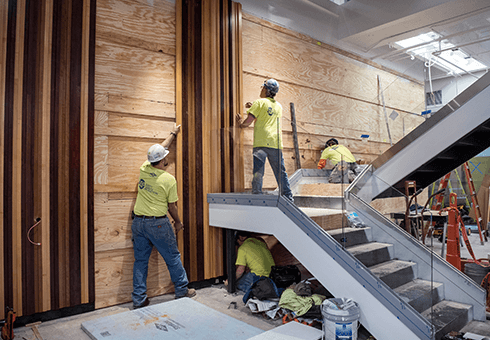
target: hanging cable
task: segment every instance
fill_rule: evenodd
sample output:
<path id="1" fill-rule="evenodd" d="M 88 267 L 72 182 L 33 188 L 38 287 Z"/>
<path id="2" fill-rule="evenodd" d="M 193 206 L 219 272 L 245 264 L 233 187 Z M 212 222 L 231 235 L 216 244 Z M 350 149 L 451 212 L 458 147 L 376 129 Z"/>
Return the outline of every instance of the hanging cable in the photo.
<path id="1" fill-rule="evenodd" d="M 41 219 L 39 218 L 36 219 L 37 222 L 32 226 L 31 227 L 28 231 L 27 233 L 27 237 L 30 243 L 34 245 L 41 246 L 41 243 L 33 242 L 30 238 L 30 233 L 32 229 L 33 229 L 41 223 Z"/>

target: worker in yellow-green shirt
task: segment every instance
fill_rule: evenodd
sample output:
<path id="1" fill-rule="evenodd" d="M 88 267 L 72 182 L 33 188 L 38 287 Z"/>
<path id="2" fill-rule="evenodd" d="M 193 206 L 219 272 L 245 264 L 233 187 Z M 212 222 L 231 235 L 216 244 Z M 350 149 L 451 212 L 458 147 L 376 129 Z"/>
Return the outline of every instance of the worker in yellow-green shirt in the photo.
<path id="1" fill-rule="evenodd" d="M 250 233 L 243 231 L 239 231 L 236 236 L 236 240 L 239 247 L 237 252 L 236 269 L 237 289 L 246 292 L 250 289 L 255 281 L 260 277 L 269 277 L 271 271 L 271 267 L 275 265 L 271 252 L 269 250 L 265 241 L 260 238 L 250 237 Z"/>
<path id="2" fill-rule="evenodd" d="M 325 168 L 328 159 L 334 166 L 330 174 L 328 179 L 330 183 L 351 183 L 357 174 L 357 164 L 355 158 L 349 150 L 344 146 L 339 144 L 335 138 L 331 138 L 326 143 L 319 162 L 318 165 L 318 169 L 322 169 Z"/>
<path id="3" fill-rule="evenodd" d="M 175 298 L 192 297 L 196 295 L 195 289 L 188 288 L 188 280 L 186 272 L 182 264 L 175 234 L 184 229 L 179 217 L 176 203 L 178 199 L 177 190 L 177 184 L 174 176 L 165 171 L 168 165 L 167 158 L 169 152 L 168 147 L 179 131 L 180 126 L 175 128 L 163 144 L 156 144 L 150 147 L 147 154 L 147 159 L 140 168 L 140 172 L 137 197 L 133 212 L 132 237 L 134 255 L 133 276 L 133 290 L 132 294 L 133 308 L 146 307 L 149 303 L 147 295 L 147 286 L 148 264 L 153 247 L 159 252 L 165 261 L 172 281 L 175 288 Z M 173 228 L 168 217 L 168 213 L 172 216 L 174 223 Z"/>
<path id="4" fill-rule="evenodd" d="M 281 122 L 282 114 L 282 105 L 274 99 L 279 90 L 279 85 L 275 79 L 268 79 L 262 86 L 259 98 L 252 103 L 248 102 L 246 105 L 248 115 L 242 122 L 240 116 L 237 116 L 239 123 L 238 127 L 249 127 L 254 121 L 253 162 L 252 194 L 262 194 L 263 179 L 265 167 L 265 163 L 267 159 L 273 171 L 280 190 L 280 194 L 293 201 L 293 196 L 291 191 L 287 173 L 284 165 Z"/>

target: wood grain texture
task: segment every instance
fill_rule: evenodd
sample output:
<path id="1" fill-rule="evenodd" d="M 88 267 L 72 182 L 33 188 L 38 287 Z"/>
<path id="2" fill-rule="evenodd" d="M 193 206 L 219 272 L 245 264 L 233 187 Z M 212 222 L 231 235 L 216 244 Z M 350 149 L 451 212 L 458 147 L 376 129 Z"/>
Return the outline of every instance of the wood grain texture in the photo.
<path id="1" fill-rule="evenodd" d="M 50 188 L 50 140 L 51 122 L 50 118 L 51 98 L 51 66 L 52 60 L 51 56 L 52 50 L 52 29 L 53 1 L 46 1 L 43 5 L 42 29 L 44 38 L 42 44 L 42 58 L 41 62 L 42 68 L 42 97 L 41 101 L 42 113 L 42 130 L 41 135 L 42 140 L 41 157 L 42 207 L 41 215 L 43 219 L 41 224 L 42 236 L 41 244 L 43 245 L 42 250 L 41 262 L 42 274 L 42 304 L 41 311 L 47 311 L 51 309 L 51 269 L 50 252 L 51 246 L 50 242 L 51 236 L 50 229 L 51 211 L 50 199 L 51 195 Z"/>
<path id="2" fill-rule="evenodd" d="M 159 8 L 156 8 L 154 3 L 148 1 L 147 3 L 131 0 L 98 0 L 97 5 L 98 20 L 97 23 L 97 40 L 104 40 L 113 42 L 122 45 L 144 49 L 151 51 L 175 55 L 175 6 L 168 2 L 164 1 L 159 1 Z"/>
<path id="3" fill-rule="evenodd" d="M 98 93 L 108 93 L 112 95 L 117 95 L 130 98 L 137 98 L 150 101 L 165 102 L 173 102 L 175 99 L 174 95 L 175 83 L 175 56 L 117 44 L 99 39 L 97 43 L 96 65 L 95 74 L 96 80 L 95 91 Z"/>
<path id="4" fill-rule="evenodd" d="M 146 115 L 154 117 L 163 117 L 171 119 L 175 119 L 175 101 L 166 102 L 155 100 L 149 100 L 133 97 L 124 97 L 121 95 L 116 95 L 108 93 L 95 93 L 95 110 L 122 113 L 128 113 L 140 115 Z"/>
<path id="5" fill-rule="evenodd" d="M 5 132 L 5 95 L 6 73 L 6 65 L 7 53 L 0 53 L 0 131 Z M 3 155 L 0 159 L 0 238 L 3 242 L 0 242 L 0 254 L 4 254 L 4 218 L 5 214 L 4 197 L 4 158 Z M 7 46 L 8 10 L 8 1 L 3 1 L 0 5 L 0 51 L 6 51 Z M 0 261 L 0 274 L 1 272 L 0 280 L 0 319 L 5 319 L 5 309 L 1 307 L 5 307 L 5 281 L 3 278 L 5 271 L 4 261 Z M 4 151 L 5 145 L 4 136 L 0 136 L 0 154 L 5 155 Z"/>
<path id="6" fill-rule="evenodd" d="M 96 297 L 95 307 L 100 308 L 131 301 L 132 283 L 132 277 L 134 258 L 132 247 L 124 249 L 111 251 L 100 251 L 96 253 L 95 265 Z M 154 249 L 150 257 L 148 270 L 147 289 L 147 293 L 150 297 L 174 292 L 174 288 L 164 261 L 158 252 Z"/>
<path id="7" fill-rule="evenodd" d="M 13 237 L 12 242 L 16 246 L 12 255 L 13 265 L 13 309 L 22 316 L 23 310 L 23 306 L 22 293 L 23 289 L 22 278 L 22 224 L 22 183 L 21 172 L 15 169 L 22 169 L 22 106 L 23 74 L 24 40 L 20 37 L 24 37 L 26 4 L 25 0 L 21 0 L 17 2 L 16 34 L 15 51 L 16 58 L 14 66 L 14 81 L 13 126 L 13 133 L 12 137 L 13 143 L 12 163 L 9 165 L 13 168 L 12 177 L 13 186 L 12 197 L 12 219 Z"/>

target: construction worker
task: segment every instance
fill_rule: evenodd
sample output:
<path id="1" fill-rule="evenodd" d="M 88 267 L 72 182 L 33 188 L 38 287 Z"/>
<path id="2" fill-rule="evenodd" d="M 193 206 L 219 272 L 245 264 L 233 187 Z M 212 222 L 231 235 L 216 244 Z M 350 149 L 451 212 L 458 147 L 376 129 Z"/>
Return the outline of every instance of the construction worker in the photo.
<path id="1" fill-rule="evenodd" d="M 326 143 L 319 162 L 318 165 L 318 169 L 323 169 L 326 165 L 328 159 L 334 166 L 328 179 L 330 183 L 347 183 L 352 182 L 356 175 L 357 164 L 355 158 L 349 150 L 344 146 L 339 144 L 335 138 L 331 138 Z"/>
<path id="2" fill-rule="evenodd" d="M 260 98 L 252 103 L 246 103 L 247 113 L 248 115 L 245 120 L 241 121 L 241 117 L 237 115 L 238 123 L 238 127 L 249 127 L 254 121 L 253 164 L 252 194 L 262 194 L 262 189 L 264 172 L 266 159 L 268 159 L 280 189 L 280 194 L 292 201 L 293 197 L 284 163 L 282 152 L 282 133 L 281 126 L 282 108 L 281 104 L 274 99 L 279 90 L 279 85 L 275 79 L 267 79 L 261 87 Z"/>
<path id="3" fill-rule="evenodd" d="M 165 261 L 170 275 L 175 288 L 175 298 L 196 296 L 195 290 L 188 288 L 188 279 L 181 261 L 181 256 L 177 246 L 176 234 L 185 228 L 179 219 L 176 203 L 178 199 L 177 192 L 177 184 L 175 178 L 165 170 L 168 165 L 166 158 L 169 154 L 168 147 L 179 131 L 180 126 L 177 126 L 163 144 L 156 144 L 150 147 L 147 154 L 147 159 L 140 168 L 140 174 L 138 186 L 138 192 L 134 208 L 132 228 L 132 237 L 134 253 L 133 282 L 132 302 L 134 308 L 147 306 L 149 302 L 147 295 L 147 284 L 148 262 L 154 245 Z M 174 223 L 174 228 L 168 219 L 168 212 L 172 216 Z"/>
<path id="4" fill-rule="evenodd" d="M 250 289 L 254 282 L 259 278 L 264 276 L 269 277 L 271 271 L 271 267 L 275 265 L 271 252 L 269 250 L 265 241 L 260 238 L 251 237 L 249 233 L 244 231 L 238 231 L 236 237 L 236 241 L 239 246 L 237 253 L 236 266 L 236 285 L 237 289 L 246 292 Z"/>

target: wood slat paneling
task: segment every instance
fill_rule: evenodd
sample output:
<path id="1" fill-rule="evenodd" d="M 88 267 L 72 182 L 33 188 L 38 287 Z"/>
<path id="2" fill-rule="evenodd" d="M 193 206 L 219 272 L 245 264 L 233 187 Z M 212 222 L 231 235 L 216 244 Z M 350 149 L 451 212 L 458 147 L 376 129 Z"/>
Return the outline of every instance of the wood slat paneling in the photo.
<path id="1" fill-rule="evenodd" d="M 0 29 L 2 49 L 0 68 L 1 142 L 2 160 L 0 165 L 1 181 L 1 207 L 2 253 L 0 310 L 4 311 L 6 306 L 13 307 L 18 317 L 41 318 L 41 312 L 94 303 L 93 249 L 89 244 L 93 239 L 92 182 L 88 179 L 93 177 L 92 163 L 89 156 L 93 153 L 93 107 L 93 78 L 95 20 L 95 0 L 76 0 L 69 2 L 59 0 L 13 1 L 2 2 L 0 16 L 3 20 Z M 31 228 L 39 220 L 39 225 Z"/>

